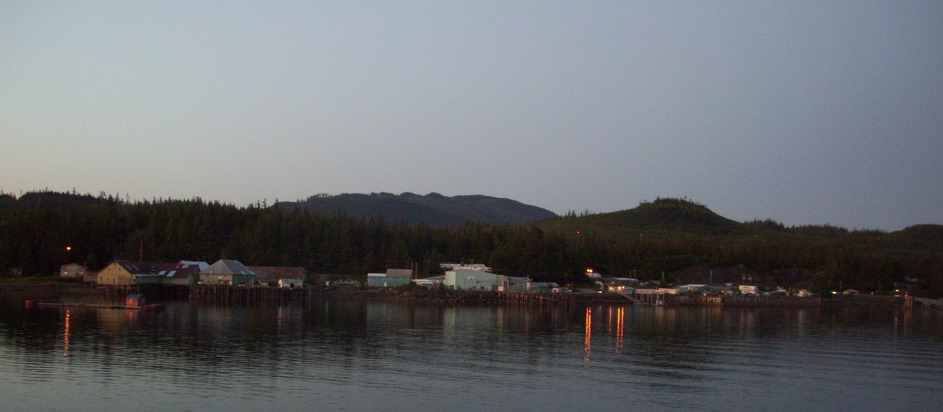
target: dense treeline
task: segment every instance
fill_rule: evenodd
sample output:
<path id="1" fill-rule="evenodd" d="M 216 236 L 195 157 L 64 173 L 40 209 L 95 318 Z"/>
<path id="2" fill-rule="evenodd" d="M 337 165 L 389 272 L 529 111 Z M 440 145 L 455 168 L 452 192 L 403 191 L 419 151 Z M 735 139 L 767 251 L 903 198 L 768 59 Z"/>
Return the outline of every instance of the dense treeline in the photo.
<path id="1" fill-rule="evenodd" d="M 96 271 L 114 259 L 157 261 L 236 259 L 251 265 L 280 265 L 303 266 L 313 273 L 362 274 L 394 267 L 416 267 L 422 276 L 440 273 L 439 262 L 486 263 L 502 273 L 565 283 L 581 278 L 587 266 L 605 274 L 681 282 L 737 282 L 747 278 L 759 284 L 815 288 L 821 290 L 840 287 L 885 293 L 906 283 L 927 295 L 943 295 L 943 253 L 938 227 L 916 227 L 898 233 L 854 232 L 830 227 L 786 228 L 774 222 L 752 222 L 721 231 L 684 232 L 651 230 L 641 233 L 593 226 L 590 230 L 573 230 L 593 216 L 568 216 L 545 223 L 516 226 L 473 224 L 442 228 L 332 215 L 312 214 L 304 210 L 285 210 L 260 204 L 243 208 L 199 199 L 128 202 L 113 196 L 94 196 L 43 192 L 20 196 L 0 195 L 0 267 L 5 275 L 17 267 L 26 275 L 54 273 L 60 264 L 77 261 Z"/>

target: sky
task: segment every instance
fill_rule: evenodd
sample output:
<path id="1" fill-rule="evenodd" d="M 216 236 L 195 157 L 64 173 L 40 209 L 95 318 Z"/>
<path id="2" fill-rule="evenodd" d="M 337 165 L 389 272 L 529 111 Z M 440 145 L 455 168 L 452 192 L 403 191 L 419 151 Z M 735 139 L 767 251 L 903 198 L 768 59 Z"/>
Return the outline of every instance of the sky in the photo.
<path id="1" fill-rule="evenodd" d="M 319 193 L 440 193 L 447 196 L 479 194 L 513 199 L 560 213 L 621 211 L 660 197 L 682 197 L 695 201 L 732 220 L 772 219 L 788 226 L 825 224 L 853 229 L 897 230 L 919 223 L 943 223 L 943 3 L 936 1 L 643 1 L 377 1 L 363 2 L 149 1 L 0 1 L 0 191 L 14 195 L 39 190 L 113 194 L 132 200 L 201 198 L 244 206 L 260 201 L 295 201 Z"/>

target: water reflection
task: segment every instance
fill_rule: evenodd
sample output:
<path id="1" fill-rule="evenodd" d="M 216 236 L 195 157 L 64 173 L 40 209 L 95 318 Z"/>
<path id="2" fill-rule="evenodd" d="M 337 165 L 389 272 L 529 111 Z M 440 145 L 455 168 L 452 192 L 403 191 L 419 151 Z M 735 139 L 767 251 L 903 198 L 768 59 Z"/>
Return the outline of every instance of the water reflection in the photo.
<path id="1" fill-rule="evenodd" d="M 625 314 L 626 308 L 623 306 L 619 306 L 613 307 L 611 305 L 608 309 L 608 315 L 610 320 L 610 334 L 615 336 L 615 341 L 614 352 L 618 354 L 622 352 L 624 343 L 625 327 Z"/>
<path id="2" fill-rule="evenodd" d="M 590 356 L 592 345 L 591 346 L 592 328 L 592 307 L 586 307 L 585 312 L 585 327 L 584 350 L 585 354 L 584 359 L 584 366 L 588 366 L 590 360 Z"/>
<path id="3" fill-rule="evenodd" d="M 26 309 L 9 304 L 0 314 L 0 378 L 9 384 L 0 390 L 0 399 L 11 399 L 24 409 L 65 409 L 40 403 L 49 387 L 61 397 L 87 403 L 83 409 L 132 408 L 141 396 L 160 409 L 310 409 L 314 404 L 324 409 L 457 409 L 547 409 L 610 409 L 615 405 L 636 405 L 641 409 L 757 409 L 757 404 L 738 404 L 738 399 L 762 397 L 772 405 L 794 405 L 802 410 L 830 400 L 814 397 L 824 388 L 868 401 L 862 405 L 882 409 L 881 398 L 893 393 L 922 390 L 943 384 L 943 315 L 936 312 L 914 313 L 849 310 L 623 306 L 535 309 L 523 307 L 446 307 L 363 301 L 325 300 L 307 304 L 264 307 L 191 305 L 185 302 L 169 302 L 161 313 L 105 309 Z M 208 382 L 213 382 L 213 391 L 196 391 Z M 572 393 L 598 394 L 589 401 Z M 157 385 L 165 396 L 149 395 Z M 93 398 L 95 392 L 107 393 L 108 399 Z M 857 388 L 876 387 L 873 394 Z M 799 395 L 813 398 L 796 403 Z"/>
<path id="4" fill-rule="evenodd" d="M 686 360 L 684 353 L 664 353 L 665 344 L 693 346 L 693 357 L 712 355 L 702 351 L 702 345 L 735 339 L 738 343 L 760 341 L 785 334 L 795 341 L 820 335 L 823 328 L 828 336 L 838 337 L 844 326 L 886 323 L 888 331 L 901 340 L 914 332 L 913 312 L 905 311 L 885 314 L 862 310 L 824 312 L 818 309 L 782 310 L 702 308 L 628 307 L 621 306 L 580 308 L 580 318 L 577 322 L 566 309 L 542 311 L 511 307 L 507 308 L 425 307 L 376 302 L 325 301 L 309 305 L 287 305 L 264 308 L 197 306 L 181 303 L 168 304 L 166 310 L 158 313 L 111 309 L 34 309 L 27 316 L 5 313 L 4 318 L 10 342 L 37 348 L 60 346 L 62 356 L 71 356 L 76 348 L 102 348 L 111 345 L 154 339 L 191 347 L 190 353 L 219 353 L 220 349 L 256 351 L 263 357 L 278 357 L 285 346 L 318 338 L 336 342 L 344 356 L 355 356 L 366 351 L 377 357 L 390 350 L 382 345 L 393 342 L 392 348 L 410 349 L 402 344 L 418 336 L 434 344 L 468 346 L 484 350 L 501 348 L 510 335 L 521 335 L 530 347 L 553 341 L 553 336 L 567 333 L 575 322 L 581 325 L 582 361 L 588 365 L 602 348 L 613 355 L 640 355 L 675 362 Z M 939 328 L 939 317 L 922 317 L 921 330 Z M 54 330 L 60 342 L 57 346 L 42 336 Z M 89 332 L 76 337 L 76 329 Z"/>
<path id="5" fill-rule="evenodd" d="M 895 336 L 901 339 L 906 338 L 909 332 L 912 314 L 914 312 L 911 310 L 899 310 L 895 312 L 894 321 L 894 328 L 896 333 Z"/>
<path id="6" fill-rule="evenodd" d="M 63 337 L 63 356 L 68 356 L 69 349 L 70 327 L 70 310 L 66 309 L 65 312 L 64 326 Z"/>

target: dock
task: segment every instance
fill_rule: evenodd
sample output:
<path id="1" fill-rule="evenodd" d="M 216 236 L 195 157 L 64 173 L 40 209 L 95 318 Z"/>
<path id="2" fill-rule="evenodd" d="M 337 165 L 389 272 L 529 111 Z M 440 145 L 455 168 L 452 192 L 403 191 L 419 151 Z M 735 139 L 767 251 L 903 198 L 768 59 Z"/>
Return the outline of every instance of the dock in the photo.
<path id="1" fill-rule="evenodd" d="M 216 304 L 278 304 L 290 302 L 303 302 L 310 299 L 318 289 L 310 287 L 298 288 L 256 287 L 217 285 L 196 285 L 188 288 L 188 301 L 193 302 Z"/>
<path id="2" fill-rule="evenodd" d="M 80 308 L 114 309 L 139 310 L 156 310 L 162 308 L 164 305 L 159 303 L 155 304 L 149 304 L 137 306 L 133 305 L 102 303 L 77 303 L 55 302 L 37 302 L 36 305 L 40 307 Z"/>
<path id="3" fill-rule="evenodd" d="M 822 305 L 822 299 L 818 297 L 772 296 L 740 295 L 712 296 L 670 294 L 636 294 L 618 293 L 622 296 L 638 305 L 663 306 L 695 306 L 764 307 L 817 307 Z"/>

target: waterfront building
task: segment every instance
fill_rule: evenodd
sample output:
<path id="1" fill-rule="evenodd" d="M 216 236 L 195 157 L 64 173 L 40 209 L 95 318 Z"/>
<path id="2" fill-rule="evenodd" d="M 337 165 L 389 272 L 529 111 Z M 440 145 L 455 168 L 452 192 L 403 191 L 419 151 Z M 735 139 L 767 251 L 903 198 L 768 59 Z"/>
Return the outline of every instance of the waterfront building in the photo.
<path id="1" fill-rule="evenodd" d="M 125 286 L 149 284 L 156 284 L 160 283 L 160 277 L 154 270 L 154 263 L 119 260 L 111 263 L 101 270 L 98 275 L 97 281 L 99 285 L 118 286 Z"/>
<path id="2" fill-rule="evenodd" d="M 247 267 L 257 275 L 256 281 L 264 285 L 286 288 L 294 288 L 303 287 L 307 271 L 302 267 L 272 266 L 249 266 Z"/>
<path id="3" fill-rule="evenodd" d="M 440 268 L 453 271 L 462 270 L 475 270 L 487 272 L 491 272 L 492 268 L 483 264 L 475 264 L 453 263 L 440 263 Z"/>
<path id="4" fill-rule="evenodd" d="M 552 293 L 556 290 L 558 291 L 560 287 L 557 283 L 553 282 L 531 282 L 530 290 L 529 291 L 537 293 Z"/>
<path id="5" fill-rule="evenodd" d="M 188 266 L 196 266 L 199 272 L 202 272 L 210 266 L 208 262 L 202 261 L 194 261 L 182 260 L 176 263 L 179 265 Z"/>
<path id="6" fill-rule="evenodd" d="M 85 282 L 108 286 L 125 286 L 155 284 L 164 285 L 191 286 L 198 282 L 201 266 L 196 262 L 160 263 L 119 260 L 111 263 L 96 274 L 88 271 L 84 276 Z"/>
<path id="7" fill-rule="evenodd" d="M 86 267 L 77 263 L 70 263 L 61 266 L 59 273 L 60 277 L 69 278 L 84 278 L 87 270 Z"/>
<path id="8" fill-rule="evenodd" d="M 677 287 L 679 293 L 688 294 L 696 294 L 700 295 L 705 294 L 710 291 L 710 286 L 703 284 L 689 284 L 687 285 L 683 285 Z"/>
<path id="9" fill-rule="evenodd" d="M 387 269 L 386 273 L 369 273 L 367 276 L 367 287 L 394 287 L 408 284 L 412 281 L 413 271 L 410 269 Z"/>
<path id="10" fill-rule="evenodd" d="M 176 264 L 170 265 L 160 265 L 164 267 L 157 268 L 157 272 L 161 279 L 160 283 L 165 285 L 178 286 L 193 286 L 198 282 L 201 269 L 210 266 L 205 262 L 197 262 L 181 261 Z"/>
<path id="11" fill-rule="evenodd" d="M 206 285 L 242 285 L 256 278 L 256 274 L 250 269 L 237 260 L 220 259 L 201 272 L 199 282 Z"/>
<path id="12" fill-rule="evenodd" d="M 497 288 L 500 283 L 499 275 L 478 270 L 462 269 L 458 270 L 447 271 L 445 274 L 445 287 L 452 290 L 478 290 L 497 291 Z"/>
<path id="13" fill-rule="evenodd" d="M 753 285 L 739 285 L 738 288 L 739 292 L 743 295 L 757 295 L 758 293 L 757 286 Z"/>
<path id="14" fill-rule="evenodd" d="M 504 291 L 524 292 L 530 290 L 531 279 L 526 277 L 514 277 L 495 274 L 478 270 L 462 269 L 446 272 L 444 280 L 445 287 L 452 290 Z"/>
<path id="15" fill-rule="evenodd" d="M 614 278 L 610 278 L 604 279 L 604 283 L 608 292 L 625 293 L 631 293 L 632 290 L 640 284 L 639 280 L 634 278 L 612 277 Z"/>
<path id="16" fill-rule="evenodd" d="M 511 292 L 527 292 L 531 290 L 531 279 L 527 277 L 517 277 L 500 275 L 501 285 L 498 286 L 498 291 Z"/>

